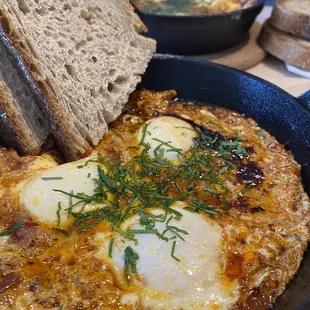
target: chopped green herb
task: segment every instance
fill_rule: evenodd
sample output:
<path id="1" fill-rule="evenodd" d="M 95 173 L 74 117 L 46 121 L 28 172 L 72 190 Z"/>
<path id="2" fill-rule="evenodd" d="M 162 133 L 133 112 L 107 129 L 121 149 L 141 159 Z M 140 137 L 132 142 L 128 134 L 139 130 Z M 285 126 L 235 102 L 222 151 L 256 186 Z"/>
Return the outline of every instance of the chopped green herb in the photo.
<path id="1" fill-rule="evenodd" d="M 180 261 L 181 260 L 174 255 L 175 253 L 176 241 L 173 241 L 173 243 L 171 253 L 171 257 L 175 259 L 176 261 Z"/>
<path id="2" fill-rule="evenodd" d="M 238 194 L 238 198 L 239 198 L 243 197 L 245 193 L 255 186 L 255 185 L 254 183 L 250 183 L 250 184 L 246 186 L 246 187 L 243 191 Z"/>
<path id="3" fill-rule="evenodd" d="M 109 245 L 109 250 L 108 255 L 111 259 L 112 257 L 113 247 L 115 240 L 115 238 L 111 238 Z"/>
<path id="4" fill-rule="evenodd" d="M 137 273 L 137 261 L 139 258 L 139 256 L 130 246 L 125 249 L 125 251 L 124 268 L 125 278 L 126 278 L 128 282 L 130 279 L 129 273 L 129 269 L 130 269 L 132 273 Z"/>
<path id="5" fill-rule="evenodd" d="M 130 150 L 129 149 L 139 150 L 140 148 L 137 146 L 130 146 L 126 149 Z"/>
<path id="6" fill-rule="evenodd" d="M 223 201 L 223 210 L 227 213 L 228 213 L 227 202 L 227 201 L 225 198 Z"/>
<path id="7" fill-rule="evenodd" d="M 235 130 L 234 132 L 236 139 L 240 141 L 241 140 L 240 133 L 239 135 L 238 131 Z"/>
<path id="8" fill-rule="evenodd" d="M 223 127 L 214 121 L 213 120 L 209 120 L 208 123 L 213 125 L 219 129 L 220 131 L 225 133 L 226 131 Z"/>
<path id="9" fill-rule="evenodd" d="M 116 189 L 117 187 L 116 183 L 111 180 L 105 173 L 103 169 L 99 166 L 98 167 L 98 171 L 101 182 L 105 184 L 109 187 L 113 189 Z"/>
<path id="10" fill-rule="evenodd" d="M 200 211 L 202 211 L 211 214 L 215 215 L 219 213 L 214 209 L 214 207 L 210 205 L 208 205 L 200 201 L 194 200 L 188 200 L 188 203 L 195 207 L 197 212 Z"/>
<path id="11" fill-rule="evenodd" d="M 120 228 L 115 225 L 111 225 L 111 227 L 121 235 L 126 238 L 130 240 L 137 241 L 137 239 L 135 239 L 133 234 L 128 233 L 124 231 Z"/>
<path id="12" fill-rule="evenodd" d="M 148 124 L 144 123 L 142 126 L 142 136 L 141 140 L 139 144 L 142 145 L 144 145 L 144 143 L 147 131 Z"/>
<path id="13" fill-rule="evenodd" d="M 57 227 L 59 227 L 61 221 L 60 214 L 62 208 L 61 207 L 61 202 L 58 202 L 58 208 L 56 212 L 57 216 Z"/>
<path id="14" fill-rule="evenodd" d="M 131 234 L 154 234 L 158 233 L 158 230 L 156 229 L 144 229 L 146 230 L 138 229 L 128 229 L 127 232 Z"/>
<path id="15" fill-rule="evenodd" d="M 25 224 L 24 222 L 16 222 L 9 230 L 0 232 L 0 237 L 9 236 L 15 233 L 18 229 L 22 228 Z"/>
<path id="16" fill-rule="evenodd" d="M 175 152 L 179 154 L 182 154 L 182 149 L 174 147 L 175 146 L 171 145 L 171 141 L 163 141 L 159 139 L 155 138 L 153 138 L 151 139 L 157 142 L 160 142 L 162 146 L 163 145 L 169 148 L 165 151 L 169 152 Z"/>
<path id="17" fill-rule="evenodd" d="M 45 181 L 58 180 L 63 180 L 63 177 L 42 177 L 41 179 Z"/>
<path id="18" fill-rule="evenodd" d="M 53 230 L 63 234 L 67 237 L 69 237 L 69 233 L 67 231 L 56 227 L 56 229 L 54 226 Z"/>
<path id="19" fill-rule="evenodd" d="M 218 195 L 222 194 L 218 191 L 214 189 L 210 188 L 203 188 L 204 191 L 217 195 Z"/>

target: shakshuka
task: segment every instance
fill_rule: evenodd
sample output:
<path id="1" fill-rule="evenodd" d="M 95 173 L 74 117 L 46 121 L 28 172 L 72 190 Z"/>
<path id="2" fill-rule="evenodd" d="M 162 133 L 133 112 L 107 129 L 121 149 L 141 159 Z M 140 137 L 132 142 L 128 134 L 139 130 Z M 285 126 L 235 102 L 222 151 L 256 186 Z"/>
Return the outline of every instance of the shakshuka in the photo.
<path id="1" fill-rule="evenodd" d="M 175 100 L 176 91 L 156 92 L 144 90 L 134 93 L 122 115 L 112 124 L 100 143 L 86 159 L 64 164 L 54 152 L 36 156 L 19 157 L 14 150 L 0 149 L 0 309 L 53 309 L 57 310 L 100 309 L 152 309 L 156 310 L 207 309 L 267 309 L 283 291 L 298 269 L 309 240 L 310 203 L 301 183 L 300 167 L 286 149 L 252 120 L 234 112 L 220 108 L 204 106 Z"/>

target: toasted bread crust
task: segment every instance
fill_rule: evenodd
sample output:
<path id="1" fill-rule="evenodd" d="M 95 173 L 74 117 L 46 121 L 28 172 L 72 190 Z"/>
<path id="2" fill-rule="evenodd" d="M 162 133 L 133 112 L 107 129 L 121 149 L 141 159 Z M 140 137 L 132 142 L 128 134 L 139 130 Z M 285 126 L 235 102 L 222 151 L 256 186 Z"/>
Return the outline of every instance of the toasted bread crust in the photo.
<path id="1" fill-rule="evenodd" d="M 310 42 L 300 39 L 281 31 L 274 27 L 269 24 L 269 22 L 266 22 L 258 39 L 259 44 L 269 53 L 278 58 L 288 63 L 301 68 L 308 70 L 310 70 Z"/>
<path id="2" fill-rule="evenodd" d="M 300 37 L 310 40 L 310 15 L 306 13 L 299 12 L 291 10 L 285 7 L 284 3 L 290 0 L 278 0 L 274 7 L 274 9 L 270 21 L 271 24 L 281 30 Z"/>
<path id="3" fill-rule="evenodd" d="M 11 146 L 15 148 L 19 153 L 23 154 L 38 155 L 40 151 L 40 147 L 27 132 L 22 123 L 10 107 L 11 105 L 9 101 L 10 99 L 4 94 L 7 94 L 0 83 L 0 131 L 1 139 L 4 146 Z"/>
<path id="4" fill-rule="evenodd" d="M 41 150 L 33 149 L 31 145 L 28 149 L 25 148 L 27 140 L 26 140 L 21 136 L 17 134 L 23 132 L 16 132 L 14 129 L 16 128 L 10 121 L 4 108 L 6 105 L 6 99 L 3 93 L 0 90 L 0 113 L 1 117 L 0 124 L 0 129 L 1 133 L 5 133 L 6 134 L 1 134 L 1 139 L 0 141 L 2 146 L 10 146 L 14 148 L 18 153 L 23 154 L 37 154 Z"/>

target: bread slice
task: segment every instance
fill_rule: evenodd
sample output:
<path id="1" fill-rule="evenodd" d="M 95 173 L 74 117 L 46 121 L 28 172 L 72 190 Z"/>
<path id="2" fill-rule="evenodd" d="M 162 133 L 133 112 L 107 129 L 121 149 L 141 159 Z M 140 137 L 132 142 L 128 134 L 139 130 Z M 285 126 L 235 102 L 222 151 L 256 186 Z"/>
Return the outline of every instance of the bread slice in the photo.
<path id="1" fill-rule="evenodd" d="M 310 70 L 310 41 L 305 40 L 298 37 L 293 36 L 282 31 L 270 25 L 268 20 L 264 25 L 261 33 L 258 39 L 258 43 L 268 52 L 278 58 L 292 65 L 305 69 Z"/>
<path id="2" fill-rule="evenodd" d="M 66 0 L 62 1 L 12 0 L 3 0 L 0 4 L 0 17 L 3 33 L 0 33 L 2 45 L 17 71 L 17 85 L 9 83 L 16 79 L 12 76 L 7 78 L 2 95 L 5 99 L 2 105 L 6 107 L 5 112 L 14 111 L 13 115 L 23 115 L 18 119 L 23 120 L 24 124 L 10 122 L 13 132 L 27 132 L 27 138 L 23 139 L 16 137 L 25 153 L 37 153 L 38 147 L 51 133 L 55 138 L 58 146 L 68 160 L 73 160 L 85 155 L 99 142 L 107 128 L 107 124 L 115 119 L 120 113 L 130 94 L 139 82 L 156 47 L 156 42 L 141 36 L 137 32 L 144 30 L 144 26 L 135 13 L 127 0 Z M 30 111 L 34 105 L 38 109 L 34 112 L 25 113 L 29 107 Z M 27 94 L 27 101 L 16 94 Z M 0 67 L 3 76 L 6 71 Z M 31 150 L 25 148 L 25 141 Z M 17 118 L 9 116 L 9 121 Z M 17 87 L 21 88 L 17 91 L 13 91 Z"/>
<path id="3" fill-rule="evenodd" d="M 278 0 L 275 5 L 270 21 L 271 24 L 281 30 L 300 37 L 310 40 L 310 0 Z"/>

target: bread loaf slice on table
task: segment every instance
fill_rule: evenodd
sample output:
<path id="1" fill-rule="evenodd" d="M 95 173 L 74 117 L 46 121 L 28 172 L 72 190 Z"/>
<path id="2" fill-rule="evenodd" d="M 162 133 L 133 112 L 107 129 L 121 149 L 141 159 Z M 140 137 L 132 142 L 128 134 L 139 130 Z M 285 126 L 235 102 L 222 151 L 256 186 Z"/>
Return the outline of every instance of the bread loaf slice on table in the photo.
<path id="1" fill-rule="evenodd" d="M 291 35 L 279 30 L 276 28 L 270 25 L 268 20 L 264 25 L 261 33 L 258 39 L 258 43 L 269 53 L 278 58 L 292 65 L 299 67 L 303 69 L 310 70 L 310 41 L 297 37 Z"/>
<path id="2" fill-rule="evenodd" d="M 273 11 L 270 21 L 271 24 L 281 30 L 300 37 L 310 40 L 310 0 L 278 0 L 275 5 Z"/>
<path id="3" fill-rule="evenodd" d="M 64 154 L 67 160 L 73 160 L 85 155 L 99 142 L 107 128 L 107 124 L 117 118 L 126 102 L 130 93 L 134 90 L 155 50 L 156 44 L 153 40 L 142 37 L 137 33 L 146 29 L 135 13 L 127 0 L 70 0 L 64 1 L 38 0 L 3 0 L 0 4 L 0 16 L 2 31 L 0 43 L 9 62 L 1 61 L 10 65 L 13 72 L 10 77 L 6 75 L 7 69 L 0 65 L 1 75 L 1 104 L 17 141 L 20 145 L 19 149 L 28 154 L 38 154 L 38 148 L 50 134 L 54 136 L 59 148 Z M 17 132 L 24 133 L 24 137 L 20 138 Z M 0 133 L 2 140 L 7 140 L 5 136 Z M 20 121 L 16 123 L 16 114 Z"/>

